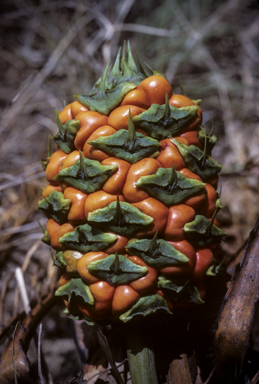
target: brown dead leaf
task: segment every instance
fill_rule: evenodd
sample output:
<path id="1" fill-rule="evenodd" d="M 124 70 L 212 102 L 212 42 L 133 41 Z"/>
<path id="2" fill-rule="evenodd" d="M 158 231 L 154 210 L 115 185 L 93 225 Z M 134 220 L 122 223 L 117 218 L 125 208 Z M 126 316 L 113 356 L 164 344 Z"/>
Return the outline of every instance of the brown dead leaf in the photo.
<path id="1" fill-rule="evenodd" d="M 14 351 L 14 358 L 16 366 L 16 374 L 18 379 L 24 380 L 28 380 L 29 384 L 29 362 L 24 352 L 21 340 L 24 335 L 25 330 L 24 330 L 19 323 L 16 333 L 14 337 L 14 344 L 12 339 L 10 340 L 1 358 L 0 363 L 0 380 L 1 384 L 13 384 L 14 382 L 15 373 L 13 361 L 13 349 Z"/>

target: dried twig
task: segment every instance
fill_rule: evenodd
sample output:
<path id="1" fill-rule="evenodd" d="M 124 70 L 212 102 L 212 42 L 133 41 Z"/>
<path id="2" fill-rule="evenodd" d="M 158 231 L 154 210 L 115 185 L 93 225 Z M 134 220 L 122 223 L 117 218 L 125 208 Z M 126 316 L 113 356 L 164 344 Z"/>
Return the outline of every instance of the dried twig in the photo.
<path id="1" fill-rule="evenodd" d="M 215 335 L 214 347 L 215 351 L 215 366 L 219 374 L 230 383 L 235 383 L 241 372 L 245 354 L 248 347 L 248 342 L 250 334 L 257 302 L 259 298 L 259 273 L 258 264 L 259 242 L 259 219 L 256 225 L 250 236 L 248 243 L 243 256 L 238 275 L 233 278 L 232 283 L 226 295 L 225 302 L 218 319 L 217 329 Z"/>
<path id="2" fill-rule="evenodd" d="M 16 363 L 17 369 L 17 373 L 20 372 L 18 377 L 25 378 L 29 371 L 28 361 L 25 355 L 29 347 L 30 341 L 35 332 L 36 328 L 44 315 L 47 313 L 58 300 L 58 298 L 51 292 L 44 298 L 42 302 L 38 304 L 32 309 L 31 314 L 26 316 L 23 321 L 21 327 L 17 330 L 15 340 L 15 345 L 17 349 L 17 358 Z M 2 356 L 0 363 L 0 382 L 9 382 L 5 380 L 12 380 L 13 375 L 12 350 L 12 344 L 9 343 L 6 348 Z"/>
<path id="3" fill-rule="evenodd" d="M 167 383 L 168 384 L 192 384 L 192 381 L 189 368 L 188 362 L 188 358 L 186 354 L 182 354 L 179 359 L 175 359 L 170 365 L 168 374 Z"/>
<path id="4" fill-rule="evenodd" d="M 259 380 L 259 371 L 258 371 L 251 381 L 251 384 L 258 384 Z"/>

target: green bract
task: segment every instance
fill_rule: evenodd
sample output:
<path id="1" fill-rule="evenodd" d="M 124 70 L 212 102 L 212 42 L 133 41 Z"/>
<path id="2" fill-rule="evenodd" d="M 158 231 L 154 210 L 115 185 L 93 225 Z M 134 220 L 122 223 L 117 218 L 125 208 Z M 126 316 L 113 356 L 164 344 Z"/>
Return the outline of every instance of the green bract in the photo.
<path id="1" fill-rule="evenodd" d="M 107 247 L 112 243 L 117 240 L 117 236 L 114 234 L 104 232 L 97 228 L 93 227 L 88 224 L 77 226 L 74 231 L 67 233 L 60 238 L 58 242 L 68 249 L 76 250 L 80 252 L 85 253 L 92 251 L 97 251 L 102 250 Z"/>
<path id="2" fill-rule="evenodd" d="M 215 225 L 213 223 L 213 219 L 210 220 L 205 217 L 201 215 L 196 215 L 195 220 L 184 225 L 184 231 L 187 238 L 194 246 L 199 247 L 206 247 L 213 243 L 220 242 L 226 233 Z"/>
<path id="3" fill-rule="evenodd" d="M 64 296 L 68 298 L 69 303 L 73 295 L 79 296 L 84 302 L 90 304 L 88 305 L 93 305 L 94 303 L 94 298 L 92 294 L 88 285 L 84 284 L 81 278 L 72 278 L 68 283 L 58 288 L 55 293 L 56 296 Z"/>
<path id="4" fill-rule="evenodd" d="M 169 309 L 166 301 L 164 298 L 157 294 L 153 295 L 147 296 L 146 297 L 142 297 L 126 312 L 122 314 L 119 318 L 125 323 L 135 317 L 140 316 L 146 316 L 151 314 L 157 311 L 158 310 L 163 310 L 170 314 L 172 314 Z"/>
<path id="5" fill-rule="evenodd" d="M 67 264 L 63 256 L 63 252 L 61 251 L 60 251 L 56 253 L 55 258 L 53 255 L 53 261 L 54 265 L 59 266 L 57 267 L 62 268 L 66 267 Z"/>
<path id="6" fill-rule="evenodd" d="M 212 129 L 211 132 L 207 133 L 206 129 L 204 127 L 200 126 L 199 135 L 199 140 L 204 148 L 205 144 L 205 140 L 206 142 L 207 152 L 210 153 L 215 145 L 217 140 L 217 137 L 214 135 L 212 135 Z"/>
<path id="7" fill-rule="evenodd" d="M 189 106 L 187 107 L 177 108 L 167 103 L 163 105 L 154 104 L 147 110 L 138 115 L 133 118 L 133 123 L 138 126 L 145 131 L 152 137 L 156 139 L 160 140 L 173 137 L 178 135 L 188 124 L 193 118 L 196 114 L 199 107 L 195 105 Z"/>
<path id="8" fill-rule="evenodd" d="M 178 266 L 189 261 L 189 258 L 182 253 L 176 249 L 169 243 L 162 239 L 157 239 L 155 234 L 153 239 L 130 240 L 127 245 L 126 248 L 130 253 L 139 256 L 147 264 L 155 268 L 157 267 L 174 266 Z"/>
<path id="9" fill-rule="evenodd" d="M 45 230 L 44 235 L 41 239 L 41 241 L 48 245 L 51 245 L 50 241 L 50 237 L 48 232 L 49 231 Z"/>
<path id="10" fill-rule="evenodd" d="M 103 259 L 90 262 L 87 268 L 91 273 L 93 275 L 97 277 L 98 279 L 107 281 L 110 285 L 116 285 L 127 284 L 143 276 L 147 273 L 148 269 L 144 266 L 140 266 L 134 263 L 123 255 L 112 254 L 108 256 Z"/>
<path id="11" fill-rule="evenodd" d="M 146 75 L 139 71 L 134 60 L 129 43 L 127 44 L 128 51 L 127 58 L 126 55 L 126 44 L 124 44 L 122 56 L 120 60 L 120 50 L 119 50 L 114 64 L 109 75 L 108 73 L 110 69 L 108 62 L 101 78 L 97 80 L 94 86 L 88 95 L 81 95 L 79 94 L 75 95 L 80 102 L 91 110 L 107 115 L 120 104 L 126 94 L 130 91 L 137 87 L 146 76 Z"/>
<path id="12" fill-rule="evenodd" d="M 88 220 L 92 225 L 96 224 L 101 226 L 113 232 L 117 233 L 121 235 L 131 235 L 144 228 L 153 222 L 153 218 L 141 212 L 135 207 L 130 204 L 125 202 L 120 202 L 119 201 L 110 203 L 107 207 L 96 210 L 88 214 Z"/>
<path id="13" fill-rule="evenodd" d="M 79 101 L 81 103 L 86 106 L 92 111 L 96 111 L 102 114 L 107 115 L 120 104 L 125 95 L 137 86 L 133 83 L 121 83 L 115 88 L 111 90 L 107 89 L 99 91 L 90 95 L 78 95 L 80 94 L 75 95 Z"/>
<path id="14" fill-rule="evenodd" d="M 78 131 L 80 127 L 80 121 L 73 120 L 69 120 L 63 125 L 60 120 L 58 110 L 55 111 L 59 132 L 53 137 L 55 142 L 59 147 L 62 151 L 69 154 L 70 153 L 76 149 L 74 143 L 75 138 Z"/>
<path id="15" fill-rule="evenodd" d="M 183 302 L 198 304 L 202 304 L 205 302 L 201 298 L 198 288 L 194 284 L 194 283 L 189 280 L 185 278 L 174 278 L 170 279 L 160 276 L 158 279 L 158 287 L 167 290 L 169 296 L 172 301 Z"/>
<path id="16" fill-rule="evenodd" d="M 51 155 L 51 141 L 52 137 L 49 133 L 48 142 L 48 153 L 47 157 L 46 157 L 42 159 L 41 160 L 41 165 L 44 171 L 46 171 L 46 169 L 49 163 Z"/>
<path id="17" fill-rule="evenodd" d="M 120 159 L 126 160 L 130 163 L 135 163 L 147 157 L 156 157 L 159 155 L 160 143 L 156 140 L 146 136 L 140 133 L 136 132 L 134 139 L 129 138 L 129 131 L 122 129 L 117 132 L 109 136 L 103 137 L 99 137 L 98 139 L 87 142 L 92 146 Z"/>
<path id="18" fill-rule="evenodd" d="M 114 64 L 111 69 L 110 73 L 108 74 L 110 68 L 108 63 L 103 73 L 107 72 L 106 77 L 105 89 L 111 90 L 115 88 L 119 84 L 127 82 L 133 83 L 138 86 L 149 74 L 144 70 L 139 71 L 133 57 L 129 42 L 128 42 L 126 47 L 126 41 L 124 44 L 121 58 L 121 48 L 119 48 Z M 95 84 L 91 90 L 90 94 L 97 92 L 100 88 L 100 84 L 103 79 L 104 78 L 100 77 Z M 128 52 L 125 51 L 127 47 Z"/>
<path id="19" fill-rule="evenodd" d="M 63 193 L 61 192 L 56 191 L 52 191 L 48 197 L 46 198 L 44 197 L 39 203 L 37 208 L 41 210 L 45 213 L 47 217 L 54 219 L 57 223 L 62 224 L 66 222 L 71 202 L 71 200 L 67 199 L 65 199 Z"/>
<path id="20" fill-rule="evenodd" d="M 175 144 L 183 158 L 185 162 L 187 167 L 194 173 L 201 177 L 202 180 L 205 180 L 211 177 L 215 176 L 221 171 L 222 167 L 216 161 L 211 158 L 203 151 L 194 145 L 187 146 L 187 145 L 181 143 L 175 139 L 170 140 Z"/>
<path id="21" fill-rule="evenodd" d="M 166 168 L 159 168 L 155 174 L 141 177 L 139 179 L 136 183 L 136 186 L 141 188 L 148 192 L 151 196 L 159 200 L 167 206 L 171 206 L 180 203 L 197 194 L 206 185 L 198 180 L 188 178 L 183 175 L 179 172 L 174 169 Z"/>
<path id="22" fill-rule="evenodd" d="M 60 173 L 55 176 L 54 179 L 65 183 L 88 194 L 96 191 L 102 188 L 103 185 L 108 179 L 115 171 L 117 169 L 117 165 L 101 165 L 99 161 L 95 160 L 91 160 L 83 157 L 80 151 L 80 159 L 73 165 L 60 171 Z"/>

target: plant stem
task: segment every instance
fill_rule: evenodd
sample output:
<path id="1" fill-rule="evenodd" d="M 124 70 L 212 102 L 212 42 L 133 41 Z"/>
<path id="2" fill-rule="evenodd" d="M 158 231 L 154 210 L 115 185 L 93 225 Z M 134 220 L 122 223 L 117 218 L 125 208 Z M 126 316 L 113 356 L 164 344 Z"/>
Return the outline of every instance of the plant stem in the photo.
<path id="1" fill-rule="evenodd" d="M 158 384 L 156 369 L 155 364 L 155 356 L 154 352 L 153 343 L 152 332 L 147 332 L 142 323 L 134 323 L 135 324 L 131 324 L 127 327 L 126 332 L 127 354 L 131 376 L 132 384 Z"/>

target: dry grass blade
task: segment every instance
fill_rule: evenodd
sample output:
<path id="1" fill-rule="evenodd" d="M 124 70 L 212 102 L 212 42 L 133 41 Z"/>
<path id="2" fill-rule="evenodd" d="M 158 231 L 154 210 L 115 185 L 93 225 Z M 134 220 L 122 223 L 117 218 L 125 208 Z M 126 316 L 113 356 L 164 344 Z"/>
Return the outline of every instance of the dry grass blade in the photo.
<path id="1" fill-rule="evenodd" d="M 22 271 L 21 268 L 17 267 L 15 270 L 15 275 L 17 283 L 22 300 L 24 309 L 27 315 L 31 313 L 31 308 L 30 308 L 28 296 Z"/>
<path id="2" fill-rule="evenodd" d="M 14 378 L 15 384 L 18 384 L 17 375 L 16 363 L 15 358 L 15 344 L 14 339 L 15 341 L 15 335 L 18 324 L 18 322 L 15 327 L 13 335 L 12 352 L 13 363 L 14 373 Z"/>
<path id="3" fill-rule="evenodd" d="M 39 380 L 40 384 L 45 384 L 45 383 L 42 372 L 41 363 L 41 348 L 42 330 L 42 325 L 40 322 L 39 326 L 38 339 L 38 372 Z"/>
<path id="4" fill-rule="evenodd" d="M 4 324 L 4 303 L 8 287 L 9 284 L 12 279 L 14 275 L 12 271 L 5 281 L 4 285 L 1 292 L 0 305 L 0 327 L 2 328 Z"/>
<path id="5" fill-rule="evenodd" d="M 97 337 L 100 344 L 105 354 L 107 359 L 110 364 L 115 378 L 118 384 L 124 384 L 124 382 L 120 374 L 112 356 L 111 351 L 108 344 L 107 339 L 103 334 L 100 328 L 97 328 Z"/>
<path id="6" fill-rule="evenodd" d="M 44 12 L 50 10 L 54 11 L 52 10 L 63 8 L 63 7 L 74 8 L 76 4 L 72 1 L 52 1 L 54 2 L 42 4 L 44 5 L 28 6 L 24 2 L 22 7 L 17 11 L 10 12 L 8 13 L 4 13 L 1 18 L 6 20 L 9 19 L 15 19 L 20 18 L 24 16 L 33 15 Z"/>
<path id="7" fill-rule="evenodd" d="M 137 24 L 126 23 L 122 24 L 115 24 L 113 28 L 117 31 L 125 31 L 138 33 L 145 34 L 162 37 L 175 37 L 179 36 L 179 33 L 173 29 L 172 30 L 143 25 Z"/>
<path id="8" fill-rule="evenodd" d="M 30 234 L 32 235 L 23 236 L 22 238 L 16 239 L 4 244 L 0 245 L 0 251 L 5 251 L 11 248 L 22 245 L 22 244 L 41 239 L 42 238 L 42 234 Z"/>
<path id="9" fill-rule="evenodd" d="M 59 43 L 47 62 L 42 69 L 35 77 L 26 91 L 22 98 L 20 96 L 20 102 L 16 101 L 15 108 L 12 108 L 6 111 L 2 118 L 2 131 L 6 129 L 12 121 L 16 115 L 20 113 L 25 104 L 32 98 L 36 89 L 39 88 L 44 81 L 47 77 L 53 71 L 61 57 L 72 41 L 76 36 L 80 30 L 88 24 L 94 17 L 94 16 L 91 10 L 89 15 L 85 16 L 84 14 L 81 18 L 77 19 L 74 23 L 69 29 L 66 34 L 63 38 Z"/>
<path id="10" fill-rule="evenodd" d="M 25 256 L 24 261 L 22 267 L 22 271 L 24 274 L 28 267 L 30 262 L 33 255 L 39 247 L 41 244 L 41 240 L 37 240 L 33 245 L 28 251 Z"/>
<path id="11" fill-rule="evenodd" d="M 30 222 L 32 223 L 25 224 L 18 227 L 15 227 L 9 228 L 5 230 L 0 231 L 0 236 L 8 236 L 21 233 L 33 231 L 32 230 L 39 227 L 39 222 Z M 46 224 L 46 220 L 41 220 L 40 224 L 44 225 Z"/>

